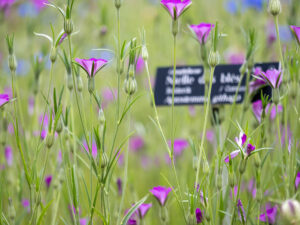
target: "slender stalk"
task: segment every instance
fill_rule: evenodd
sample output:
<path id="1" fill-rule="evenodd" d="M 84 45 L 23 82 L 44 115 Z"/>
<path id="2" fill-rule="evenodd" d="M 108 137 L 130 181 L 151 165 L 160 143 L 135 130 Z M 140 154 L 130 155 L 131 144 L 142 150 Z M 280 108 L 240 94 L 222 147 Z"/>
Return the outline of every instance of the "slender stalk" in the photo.
<path id="1" fill-rule="evenodd" d="M 93 192 L 93 170 L 92 166 L 93 158 L 92 152 L 93 146 L 93 124 L 92 103 L 92 95 L 90 92 L 90 118 L 89 116 L 90 122 L 90 144 L 91 148 L 89 153 L 90 157 L 90 197 L 92 200 Z M 90 207 L 92 210 L 92 202 L 90 202 Z M 91 224 L 93 224 L 93 221 L 91 221 Z"/>
<path id="2" fill-rule="evenodd" d="M 233 225 L 234 224 L 235 214 L 237 206 L 237 204 L 239 197 L 241 183 L 241 179 L 242 175 L 240 174 L 239 173 L 238 184 L 238 189 L 236 198 L 234 203 L 232 216 L 231 217 L 231 223 L 229 224 Z M 233 187 L 233 191 L 232 195 L 234 196 L 234 189 Z M 242 158 L 241 160 L 243 160 Z"/>
<path id="3" fill-rule="evenodd" d="M 207 102 L 205 103 L 206 107 L 204 122 L 204 126 L 203 128 L 201 142 L 199 151 L 198 162 L 196 176 L 195 186 L 195 190 L 196 190 L 199 178 L 200 169 L 200 165 L 201 159 L 202 153 L 201 155 L 204 145 L 204 143 L 206 131 L 207 125 L 208 115 L 210 107 L 210 101 L 212 86 L 214 70 L 215 70 L 215 67 L 211 67 L 210 81 L 209 85 L 209 89 L 207 98 Z"/>
<path id="4" fill-rule="evenodd" d="M 120 32 L 120 8 L 117 8 L 117 38 L 118 42 L 117 51 L 118 51 L 117 56 L 117 83 L 118 87 L 117 94 L 117 106 L 116 121 L 120 120 L 119 119 L 120 107 L 120 86 L 121 68 L 121 52 L 120 54 L 121 49 Z"/>
<path id="5" fill-rule="evenodd" d="M 174 59 L 173 72 L 173 76 L 172 93 L 172 99 L 171 116 L 171 158 L 173 162 L 174 154 L 174 132 L 175 134 L 174 127 L 174 102 L 175 88 L 176 70 L 176 35 L 174 35 Z"/>
<path id="6" fill-rule="evenodd" d="M 284 66 L 285 68 L 283 55 L 282 48 L 280 38 L 279 31 L 278 20 L 278 16 L 275 16 L 274 19 L 276 30 L 277 39 L 278 49 L 279 50 L 281 63 L 282 71 L 284 71 Z"/>

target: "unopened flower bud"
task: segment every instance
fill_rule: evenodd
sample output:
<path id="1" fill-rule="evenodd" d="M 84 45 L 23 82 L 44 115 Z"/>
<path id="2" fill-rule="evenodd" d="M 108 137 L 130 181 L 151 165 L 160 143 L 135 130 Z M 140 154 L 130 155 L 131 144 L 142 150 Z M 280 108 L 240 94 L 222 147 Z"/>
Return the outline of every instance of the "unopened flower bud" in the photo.
<path id="1" fill-rule="evenodd" d="M 217 66 L 218 65 L 220 60 L 220 56 L 218 52 L 216 51 L 217 52 L 213 51 L 210 51 L 209 58 L 208 57 L 208 62 L 209 66 L 213 68 Z"/>
<path id="2" fill-rule="evenodd" d="M 197 170 L 198 164 L 198 160 L 197 156 L 194 156 L 193 159 L 193 168 L 196 172 Z"/>
<path id="3" fill-rule="evenodd" d="M 98 114 L 98 118 L 100 125 L 104 125 L 105 123 L 105 115 L 103 110 L 101 109 L 103 108 L 100 108 Z"/>
<path id="4" fill-rule="evenodd" d="M 232 173 L 230 176 L 229 174 L 229 184 L 231 188 L 234 188 L 235 184 L 235 179 Z"/>
<path id="5" fill-rule="evenodd" d="M 104 152 L 101 156 L 101 168 L 104 169 L 108 164 L 108 158 L 106 153 Z"/>
<path id="6" fill-rule="evenodd" d="M 274 16 L 276 16 L 280 14 L 281 12 L 281 4 L 280 0 L 269 0 L 269 8 L 268 8 L 270 13 Z"/>
<path id="7" fill-rule="evenodd" d="M 89 77 L 88 82 L 88 91 L 91 93 L 93 93 L 95 89 L 95 85 L 94 78 L 93 77 Z"/>
<path id="8" fill-rule="evenodd" d="M 277 106 L 279 104 L 280 100 L 280 93 L 279 88 L 275 88 L 277 89 L 273 89 L 272 94 L 272 99 L 275 105 Z"/>
<path id="9" fill-rule="evenodd" d="M 120 8 L 122 4 L 122 0 L 115 0 L 115 5 L 116 9 L 120 9 Z"/>
<path id="10" fill-rule="evenodd" d="M 64 30 L 67 35 L 70 35 L 72 33 L 73 29 L 73 23 L 71 19 L 66 19 L 64 22 Z"/>
<path id="11" fill-rule="evenodd" d="M 148 51 L 146 45 L 143 45 L 142 48 L 142 57 L 144 61 L 147 61 L 149 57 Z"/>
<path id="12" fill-rule="evenodd" d="M 176 20 L 172 20 L 172 32 L 173 36 L 176 36 L 177 35 L 179 30 L 179 26 L 178 19 L 174 19 Z"/>
<path id="13" fill-rule="evenodd" d="M 57 56 L 57 51 L 56 47 L 52 47 L 51 50 L 50 55 L 50 59 L 53 64 L 56 60 Z"/>
<path id="14" fill-rule="evenodd" d="M 129 68 L 128 75 L 130 78 L 134 78 L 135 74 L 135 66 L 134 65 L 130 65 Z"/>
<path id="15" fill-rule="evenodd" d="M 56 127 L 56 131 L 59 135 L 61 133 L 63 129 L 63 125 L 61 120 L 59 120 Z"/>
<path id="16" fill-rule="evenodd" d="M 77 86 L 77 90 L 80 92 L 82 92 L 83 88 L 83 82 L 81 76 L 77 76 L 76 78 Z"/>
<path id="17" fill-rule="evenodd" d="M 133 95 L 137 90 L 137 83 L 135 79 L 136 78 L 132 78 L 130 77 L 126 79 L 124 83 L 124 87 L 125 93 L 129 95 Z"/>
<path id="18" fill-rule="evenodd" d="M 73 90 L 73 79 L 71 74 L 67 74 L 67 86 L 70 92 Z"/>
<path id="19" fill-rule="evenodd" d="M 295 225 L 300 223 L 300 203 L 297 201 L 293 199 L 289 199 L 282 203 L 281 208 L 281 216 L 284 221 L 284 224 L 288 224 Z"/>
<path id="20" fill-rule="evenodd" d="M 9 67 L 12 72 L 15 72 L 17 67 L 17 62 L 16 58 L 14 54 L 11 55 L 10 54 L 8 59 L 9 63 Z"/>
<path id="21" fill-rule="evenodd" d="M 48 149 L 49 147 L 49 149 L 53 146 L 54 142 L 54 136 L 52 132 L 48 132 L 46 139 L 46 145 Z"/>
<path id="22" fill-rule="evenodd" d="M 244 173 L 246 168 L 247 160 L 242 159 L 240 162 L 239 166 L 239 170 L 240 174 L 243 174 Z"/>

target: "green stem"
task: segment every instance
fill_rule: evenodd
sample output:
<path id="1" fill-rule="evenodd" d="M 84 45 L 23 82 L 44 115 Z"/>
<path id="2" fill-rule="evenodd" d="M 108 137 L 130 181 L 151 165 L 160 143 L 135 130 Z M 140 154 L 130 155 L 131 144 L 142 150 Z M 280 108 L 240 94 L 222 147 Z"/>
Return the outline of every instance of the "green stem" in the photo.
<path id="1" fill-rule="evenodd" d="M 121 68 L 121 52 L 120 54 L 121 49 L 120 32 L 120 10 L 118 7 L 117 12 L 117 34 L 118 46 L 117 51 L 118 49 L 117 58 L 118 56 L 117 63 L 117 83 L 118 87 L 117 96 L 117 106 L 116 121 L 120 120 L 119 119 L 120 107 L 120 86 Z"/>
<path id="2" fill-rule="evenodd" d="M 239 197 L 241 183 L 241 179 L 242 175 L 240 174 L 239 173 L 238 185 L 238 189 L 236 198 L 234 203 L 232 216 L 231 219 L 231 223 L 229 224 L 233 225 L 235 217 L 236 207 L 237 209 L 237 204 Z M 232 194 L 234 198 L 234 187 L 233 189 L 233 193 Z M 243 160 L 242 158 L 241 160 Z"/>
<path id="3" fill-rule="evenodd" d="M 171 159 L 173 159 L 174 153 L 174 135 L 175 131 L 174 130 L 174 103 L 175 87 L 176 69 L 176 35 L 174 35 L 174 58 L 173 73 L 173 77 L 172 94 L 172 100 L 171 117 Z"/>
<path id="4" fill-rule="evenodd" d="M 277 39 L 278 49 L 279 50 L 281 63 L 282 71 L 284 71 L 284 66 L 285 68 L 283 55 L 282 48 L 280 38 L 279 31 L 278 20 L 278 16 L 274 16 L 274 19 L 276 30 Z"/>

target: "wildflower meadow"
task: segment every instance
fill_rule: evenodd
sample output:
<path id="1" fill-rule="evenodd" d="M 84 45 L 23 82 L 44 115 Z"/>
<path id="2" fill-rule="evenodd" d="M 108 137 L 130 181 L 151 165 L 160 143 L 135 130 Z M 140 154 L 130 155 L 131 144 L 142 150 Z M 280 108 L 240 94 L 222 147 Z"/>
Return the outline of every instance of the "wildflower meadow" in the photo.
<path id="1" fill-rule="evenodd" d="M 211 225 L 300 225 L 300 0 L 294 0 L 0 0 L 0 225 L 194 225 L 198 224 Z"/>

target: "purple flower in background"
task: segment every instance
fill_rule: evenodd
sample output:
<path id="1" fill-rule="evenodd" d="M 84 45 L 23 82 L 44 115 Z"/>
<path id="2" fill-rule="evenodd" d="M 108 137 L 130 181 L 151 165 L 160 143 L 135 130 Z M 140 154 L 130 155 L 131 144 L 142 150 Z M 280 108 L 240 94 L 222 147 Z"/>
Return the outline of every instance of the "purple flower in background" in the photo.
<path id="1" fill-rule="evenodd" d="M 212 24 L 206 23 L 201 23 L 198 25 L 191 25 L 189 26 L 192 31 L 197 37 L 198 40 L 200 44 L 205 44 L 207 41 L 212 29 L 216 25 Z"/>
<path id="2" fill-rule="evenodd" d="M 34 5 L 37 11 L 39 11 L 43 9 L 46 5 L 44 4 L 49 3 L 48 0 L 32 0 L 32 2 Z"/>
<path id="3" fill-rule="evenodd" d="M 13 160 L 13 155 L 12 148 L 10 146 L 6 146 L 5 149 L 5 158 L 8 166 L 12 166 Z"/>
<path id="4" fill-rule="evenodd" d="M 282 81 L 282 72 L 283 71 L 274 69 L 270 69 L 265 72 L 266 73 L 262 72 L 257 76 L 254 75 L 254 77 L 263 81 L 270 85 L 273 89 L 278 88 L 279 88 L 280 85 Z"/>
<path id="5" fill-rule="evenodd" d="M 146 204 L 145 202 L 143 205 L 142 203 L 138 209 L 139 215 L 139 216 L 142 220 L 143 219 L 149 210 L 152 206 L 152 203 Z"/>
<path id="6" fill-rule="evenodd" d="M 68 35 L 66 34 L 68 33 L 64 33 L 61 37 L 59 41 L 59 45 L 63 44 L 62 43 Z"/>
<path id="7" fill-rule="evenodd" d="M 189 145 L 188 141 L 184 139 L 175 139 L 174 142 L 174 155 L 176 156 L 180 156 L 182 153 Z M 168 144 L 171 149 L 171 141 L 168 141 Z"/>
<path id="8" fill-rule="evenodd" d="M 224 161 L 225 163 L 229 163 L 230 159 L 232 160 L 234 158 L 239 155 L 240 151 L 241 150 L 236 150 L 230 153 L 230 157 L 228 156 L 227 155 Z"/>
<path id="9" fill-rule="evenodd" d="M 290 154 L 292 142 L 292 133 L 290 128 L 288 125 L 287 129 L 283 126 L 281 129 L 282 137 L 281 135 L 281 140 L 282 146 L 285 146 L 286 144 L 286 136 L 288 140 L 288 150 Z"/>
<path id="10" fill-rule="evenodd" d="M 47 188 L 49 188 L 51 184 L 52 180 L 52 175 L 47 175 L 45 178 L 45 183 Z"/>
<path id="11" fill-rule="evenodd" d="M 298 172 L 295 179 L 295 185 L 296 191 L 298 189 L 300 182 L 300 172 Z"/>
<path id="12" fill-rule="evenodd" d="M 276 220 L 277 212 L 277 207 L 275 206 L 276 207 L 268 208 L 266 209 L 265 213 L 261 214 L 259 218 L 260 221 L 269 223 L 270 224 L 275 224 Z"/>
<path id="13" fill-rule="evenodd" d="M 213 143 L 215 137 L 214 132 L 213 130 L 208 130 L 206 133 L 206 139 L 211 143 Z"/>
<path id="14" fill-rule="evenodd" d="M 79 223 L 81 225 L 87 225 L 88 224 L 88 220 L 85 218 L 80 218 Z"/>
<path id="15" fill-rule="evenodd" d="M 258 100 L 252 103 L 252 109 L 255 116 L 259 123 L 261 122 L 261 119 L 263 111 L 263 107 L 262 102 L 261 100 Z M 271 106 L 270 104 L 266 105 L 265 114 L 268 114 L 270 108 L 271 107 L 270 116 L 270 119 L 273 120 L 275 119 L 277 114 L 281 113 L 283 110 L 283 106 L 280 104 L 279 103 L 276 108 L 276 105 Z"/>
<path id="16" fill-rule="evenodd" d="M 138 57 L 136 61 L 136 74 L 138 75 L 143 73 L 145 65 L 144 61 L 142 57 Z"/>
<path id="17" fill-rule="evenodd" d="M 29 115 L 33 115 L 34 111 L 34 107 L 35 101 L 34 97 L 29 97 L 28 102 L 28 111 Z"/>
<path id="18" fill-rule="evenodd" d="M 136 152 L 138 151 L 144 147 L 144 139 L 140 136 L 136 136 L 131 138 L 130 137 L 129 146 L 130 150 L 134 151 L 132 152 Z"/>
<path id="19" fill-rule="evenodd" d="M 115 97 L 117 94 L 117 90 L 108 88 L 104 88 L 102 91 L 102 99 L 103 97 L 102 103 L 102 107 L 103 109 L 107 107 L 109 103 L 113 102 L 115 98 Z"/>
<path id="20" fill-rule="evenodd" d="M 300 27 L 294 26 L 290 26 L 291 29 L 294 35 L 297 40 L 297 41 L 300 46 Z"/>
<path id="21" fill-rule="evenodd" d="M 92 144 L 92 154 L 93 158 L 96 158 L 97 156 L 97 145 L 95 141 L 93 141 Z M 89 154 L 89 148 L 85 140 L 83 143 L 83 144 L 85 148 L 85 149 Z"/>
<path id="22" fill-rule="evenodd" d="M 276 117 L 276 115 L 282 112 L 283 112 L 283 106 L 280 104 L 278 104 L 276 108 L 276 105 L 273 105 L 272 109 L 271 107 L 270 118 L 272 120 L 274 120 Z"/>
<path id="23" fill-rule="evenodd" d="M 137 221 L 138 217 L 137 219 L 138 214 L 137 216 L 137 211 L 135 211 L 130 217 L 127 223 L 127 225 L 137 225 L 138 224 Z M 129 211 L 129 209 L 126 209 L 124 213 L 126 215 Z"/>
<path id="24" fill-rule="evenodd" d="M 88 76 L 90 77 L 94 77 L 99 70 L 103 68 L 103 67 L 107 65 L 108 61 L 104 59 L 98 59 L 94 58 L 88 59 L 82 59 L 76 58 L 75 60 L 83 70 L 85 70 Z"/>
<path id="25" fill-rule="evenodd" d="M 253 152 L 255 150 L 255 146 L 249 143 L 247 146 L 246 152 L 248 156 L 249 154 L 250 156 L 251 152 Z"/>
<path id="26" fill-rule="evenodd" d="M 243 225 L 246 221 L 246 220 L 244 208 L 240 199 L 238 199 L 237 206 L 238 210 L 238 214 L 241 221 L 243 221 Z"/>
<path id="27" fill-rule="evenodd" d="M 255 181 L 254 179 L 251 179 L 248 184 L 248 190 L 251 194 L 254 199 L 256 198 L 256 194 L 257 190 L 256 188 Z"/>
<path id="28" fill-rule="evenodd" d="M 226 54 L 225 57 L 227 62 L 231 64 L 241 64 L 245 61 L 245 57 L 243 53 L 236 53 L 230 52 Z"/>
<path id="29" fill-rule="evenodd" d="M 10 99 L 8 94 L 0 94 L 0 108 L 5 105 L 5 104 L 9 102 Z"/>
<path id="30" fill-rule="evenodd" d="M 121 197 L 122 193 L 122 181 L 119 177 L 117 180 L 117 183 L 118 193 Z"/>
<path id="31" fill-rule="evenodd" d="M 161 186 L 157 186 L 150 190 L 150 191 L 158 201 L 162 207 L 163 206 L 164 206 L 168 197 L 168 194 L 173 190 L 170 188 L 163 187 Z"/>
<path id="32" fill-rule="evenodd" d="M 62 152 L 60 149 L 57 156 L 57 160 L 58 164 L 61 164 L 62 162 Z"/>
<path id="33" fill-rule="evenodd" d="M 191 0 L 182 0 L 184 1 L 178 0 L 161 0 L 161 3 L 168 12 L 173 19 L 175 20 L 179 18 L 181 14 L 189 8 L 192 3 Z"/>
<path id="34" fill-rule="evenodd" d="M 196 208 L 195 212 L 196 220 L 197 224 L 198 224 L 202 223 L 203 217 L 203 215 L 200 209 L 201 208 Z"/>
<path id="35" fill-rule="evenodd" d="M 30 201 L 27 199 L 22 199 L 22 205 L 24 208 L 24 210 L 25 208 L 28 214 L 30 211 Z"/>

